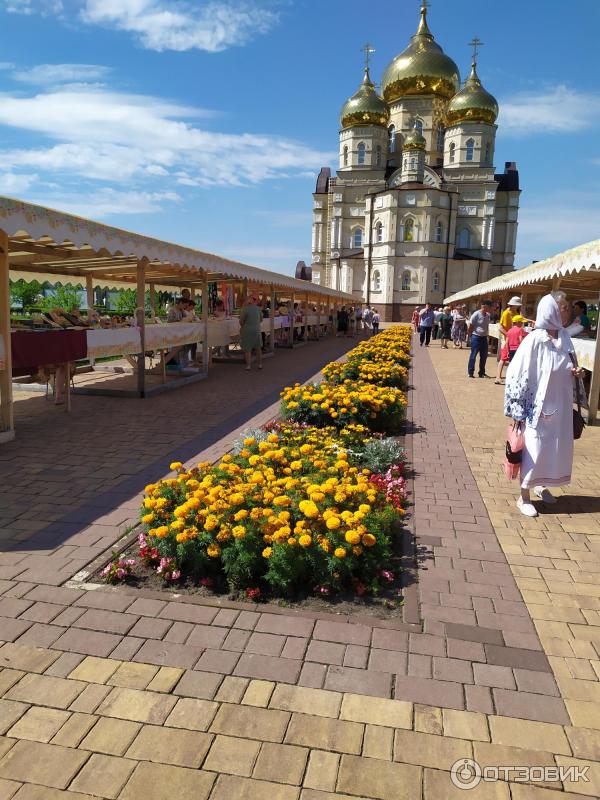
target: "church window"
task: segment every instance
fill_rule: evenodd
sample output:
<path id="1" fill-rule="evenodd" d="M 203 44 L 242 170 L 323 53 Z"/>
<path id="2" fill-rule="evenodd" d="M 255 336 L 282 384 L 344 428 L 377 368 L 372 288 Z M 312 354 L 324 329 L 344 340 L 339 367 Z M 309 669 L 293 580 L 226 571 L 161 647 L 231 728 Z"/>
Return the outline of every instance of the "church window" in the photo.
<path id="1" fill-rule="evenodd" d="M 357 228 L 353 231 L 352 238 L 352 248 L 361 248 L 363 244 L 363 232 L 361 228 Z"/>
<path id="2" fill-rule="evenodd" d="M 346 166 L 348 165 L 348 146 L 344 146 L 343 151 L 343 165 Z"/>
<path id="3" fill-rule="evenodd" d="M 466 161 L 473 161 L 474 157 L 474 151 L 475 143 L 474 139 L 470 138 L 466 141 Z"/>
<path id="4" fill-rule="evenodd" d="M 383 225 L 381 222 L 377 222 L 376 226 L 375 227 L 375 239 L 376 243 L 380 243 L 383 242 Z"/>
<path id="5" fill-rule="evenodd" d="M 443 240 L 443 225 L 441 221 L 436 222 L 435 230 L 435 234 L 434 236 L 435 242 L 441 243 Z"/>
<path id="6" fill-rule="evenodd" d="M 415 170 L 416 168 L 416 158 L 411 158 L 410 165 L 411 170 Z"/>
<path id="7" fill-rule="evenodd" d="M 403 165 L 405 170 L 407 169 L 408 165 L 408 160 L 406 157 L 404 160 L 404 165 Z"/>
<path id="8" fill-rule="evenodd" d="M 382 149 L 380 145 L 377 145 L 376 150 L 376 166 L 380 167 L 382 163 Z"/>
<path id="9" fill-rule="evenodd" d="M 437 148 L 438 152 L 443 152 L 444 146 L 444 129 L 442 125 L 439 125 L 437 129 Z"/>
<path id="10" fill-rule="evenodd" d="M 396 148 L 396 130 L 394 125 L 390 125 L 388 129 L 389 141 L 389 152 L 391 153 L 395 152 Z"/>
<path id="11" fill-rule="evenodd" d="M 432 285 L 432 289 L 435 293 L 436 292 L 440 291 L 440 276 L 439 272 L 434 272 L 433 277 Z"/>
<path id="12" fill-rule="evenodd" d="M 422 135 L 423 131 L 423 121 L 418 119 L 414 123 L 416 128 Z"/>
<path id="13" fill-rule="evenodd" d="M 458 247 L 462 249 L 469 249 L 471 246 L 471 233 L 468 228 L 464 228 L 459 232 L 458 243 Z"/>
<path id="14" fill-rule="evenodd" d="M 401 287 L 403 291 L 409 291 L 411 287 L 411 276 L 410 272 L 406 271 L 402 274 L 402 282 Z"/>
<path id="15" fill-rule="evenodd" d="M 357 153 L 358 151 L 358 158 L 357 163 L 360 165 L 365 164 L 366 148 L 365 144 L 362 142 L 358 144 Z"/>
<path id="16" fill-rule="evenodd" d="M 375 292 L 381 292 L 381 275 L 379 271 L 375 269 L 372 276 L 372 290 Z"/>
<path id="17" fill-rule="evenodd" d="M 486 165 L 491 165 L 491 147 L 489 142 L 487 142 L 485 148 L 485 161 Z"/>
<path id="18" fill-rule="evenodd" d="M 455 160 L 455 151 L 456 147 L 454 142 L 451 142 L 449 146 L 449 162 L 454 164 Z"/>
<path id="19" fill-rule="evenodd" d="M 404 225 L 404 234 L 403 241 L 414 241 L 414 220 L 410 217 L 405 220 Z"/>

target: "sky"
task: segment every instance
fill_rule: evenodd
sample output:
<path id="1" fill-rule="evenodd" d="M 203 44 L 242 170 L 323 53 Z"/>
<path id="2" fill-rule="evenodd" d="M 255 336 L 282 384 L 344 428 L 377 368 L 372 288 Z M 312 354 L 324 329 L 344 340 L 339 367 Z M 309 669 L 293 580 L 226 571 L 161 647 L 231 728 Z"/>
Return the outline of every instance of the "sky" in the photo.
<path id="1" fill-rule="evenodd" d="M 114 225 L 290 274 L 299 259 L 310 263 L 312 193 L 320 166 L 336 168 L 340 108 L 362 79 L 363 43 L 373 44 L 371 76 L 378 83 L 387 64 L 406 46 L 418 23 L 419 0 L 233 0 L 0 0 L 0 193 L 90 217 Z M 459 65 L 462 78 L 468 75 L 471 37 L 483 39 L 478 70 L 484 85 L 500 102 L 495 171 L 503 171 L 505 161 L 517 161 L 522 189 L 516 265 L 521 266 L 600 236 L 600 98 L 597 32 L 600 25 L 600 0 L 477 0 L 433 0 L 427 19 L 436 40 Z"/>

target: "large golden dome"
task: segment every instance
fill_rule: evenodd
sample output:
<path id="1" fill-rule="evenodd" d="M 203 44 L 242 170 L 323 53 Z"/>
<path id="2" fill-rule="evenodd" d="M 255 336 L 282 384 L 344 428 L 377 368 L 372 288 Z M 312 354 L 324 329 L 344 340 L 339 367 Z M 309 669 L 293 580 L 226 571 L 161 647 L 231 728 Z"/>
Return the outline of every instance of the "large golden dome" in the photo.
<path id="1" fill-rule="evenodd" d="M 497 118 L 499 110 L 497 101 L 491 94 L 484 89 L 477 74 L 475 61 L 473 62 L 471 72 L 465 83 L 464 87 L 453 97 L 448 106 L 446 114 L 447 124 L 452 125 L 464 122 L 482 122 L 494 124 Z"/>
<path id="2" fill-rule="evenodd" d="M 389 120 L 389 110 L 384 100 L 377 92 L 375 86 L 370 79 L 368 67 L 364 70 L 364 78 L 357 92 L 347 100 L 341 110 L 340 117 L 342 127 L 347 128 L 364 125 L 375 125 L 387 127 Z"/>
<path id="3" fill-rule="evenodd" d="M 424 150 L 426 147 L 426 141 L 416 123 L 413 128 L 405 137 L 402 146 L 402 150 Z"/>
<path id="4" fill-rule="evenodd" d="M 460 77 L 458 68 L 454 61 L 446 55 L 436 42 L 428 27 L 426 17 L 426 5 L 421 7 L 421 19 L 416 33 L 411 37 L 411 41 L 407 48 L 390 63 L 384 73 L 382 83 L 384 100 L 389 103 L 393 102 L 406 95 L 439 95 L 449 100 L 460 88 Z"/>

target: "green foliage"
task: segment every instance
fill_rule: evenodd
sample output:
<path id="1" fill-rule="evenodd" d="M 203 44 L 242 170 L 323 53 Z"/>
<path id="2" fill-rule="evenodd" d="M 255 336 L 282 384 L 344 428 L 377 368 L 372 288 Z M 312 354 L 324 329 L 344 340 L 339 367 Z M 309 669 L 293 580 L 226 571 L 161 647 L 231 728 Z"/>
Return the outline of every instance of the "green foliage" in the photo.
<path id="1" fill-rule="evenodd" d="M 10 296 L 11 306 L 20 306 L 24 311 L 33 306 L 37 305 L 42 289 L 41 284 L 36 280 L 29 282 L 22 280 L 10 282 Z"/>
<path id="2" fill-rule="evenodd" d="M 52 293 L 42 298 L 38 305 L 42 310 L 47 311 L 56 308 L 61 308 L 68 312 L 74 307 L 80 307 L 80 291 L 72 286 L 68 285 L 66 286 L 56 286 L 52 291 Z"/>
<path id="3" fill-rule="evenodd" d="M 376 473 L 384 473 L 392 466 L 397 466 L 405 463 L 406 459 L 406 455 L 404 450 L 396 440 L 392 438 L 372 438 L 366 442 L 359 456 L 361 465 Z"/>
<path id="4" fill-rule="evenodd" d="M 133 315 L 137 307 L 137 291 L 134 289 L 124 289 L 119 291 L 118 295 L 115 302 L 115 311 L 121 314 L 129 316 Z"/>

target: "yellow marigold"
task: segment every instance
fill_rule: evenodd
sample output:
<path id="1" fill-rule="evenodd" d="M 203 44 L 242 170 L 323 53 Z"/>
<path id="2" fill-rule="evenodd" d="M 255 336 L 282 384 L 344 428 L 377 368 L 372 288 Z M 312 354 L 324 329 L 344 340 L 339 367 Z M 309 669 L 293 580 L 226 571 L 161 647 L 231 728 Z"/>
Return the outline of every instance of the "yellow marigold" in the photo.
<path id="1" fill-rule="evenodd" d="M 368 504 L 362 504 L 360 505 L 359 506 L 359 511 L 364 512 L 362 513 L 367 513 L 371 511 L 371 506 Z"/>
<path id="2" fill-rule="evenodd" d="M 376 539 L 374 535 L 370 533 L 365 533 L 362 537 L 362 544 L 367 547 L 373 547 L 376 543 Z"/>
<path id="3" fill-rule="evenodd" d="M 291 499 L 286 495 L 282 495 L 278 497 L 275 497 L 272 504 L 278 507 L 283 507 L 291 505 Z"/>
<path id="4" fill-rule="evenodd" d="M 211 514 L 206 519 L 204 523 L 204 528 L 209 532 L 213 530 L 217 527 L 218 523 L 217 517 Z"/>
<path id="5" fill-rule="evenodd" d="M 319 512 L 318 508 L 315 503 L 310 500 L 304 500 L 299 502 L 299 509 L 306 517 L 311 518 L 315 518 L 318 516 Z"/>
<path id="6" fill-rule="evenodd" d="M 189 510 L 186 503 L 176 508 L 175 509 L 173 513 L 176 518 L 183 518 L 187 515 Z"/>
<path id="7" fill-rule="evenodd" d="M 221 549 L 219 545 L 215 543 L 211 543 L 207 548 L 207 553 L 209 557 L 214 558 L 218 557 L 221 553 Z"/>
<path id="8" fill-rule="evenodd" d="M 311 500 L 315 502 L 319 502 L 323 500 L 325 498 L 325 494 L 323 492 L 317 491 L 318 492 L 313 492 L 309 495 L 310 499 Z"/>
<path id="9" fill-rule="evenodd" d="M 306 534 L 302 535 L 299 539 L 299 545 L 305 548 L 309 547 L 312 543 L 312 537 Z"/>
<path id="10" fill-rule="evenodd" d="M 243 444 L 247 446 L 251 446 L 255 444 L 257 442 L 256 441 L 255 437 L 247 437 L 243 439 Z"/>
<path id="11" fill-rule="evenodd" d="M 149 495 L 153 493 L 157 487 L 157 484 L 149 484 L 145 486 L 144 492 Z"/>
<path id="12" fill-rule="evenodd" d="M 270 508 L 264 508 L 262 512 L 263 516 L 268 519 L 269 518 L 274 515 L 275 512 Z"/>
<path id="13" fill-rule="evenodd" d="M 241 509 L 235 513 L 234 516 L 234 520 L 239 522 L 247 517 L 249 512 L 245 509 Z"/>
<path id="14" fill-rule="evenodd" d="M 183 469 L 183 465 L 181 461 L 176 461 L 171 463 L 169 467 L 171 471 L 179 471 Z"/>
<path id="15" fill-rule="evenodd" d="M 331 549 L 331 545 L 330 540 L 326 538 L 322 538 L 320 541 L 320 547 L 325 551 L 323 552 L 329 553 Z"/>
<path id="16" fill-rule="evenodd" d="M 273 552 L 272 547 L 265 547 L 262 552 L 262 556 L 267 559 L 271 557 Z"/>
<path id="17" fill-rule="evenodd" d="M 238 526 L 233 527 L 232 532 L 234 537 L 237 538 L 243 538 L 246 534 L 246 529 L 245 527 L 241 525 L 236 525 Z"/>
<path id="18" fill-rule="evenodd" d="M 287 541 L 288 545 L 293 546 L 295 546 L 297 543 L 297 539 L 293 537 L 289 537 Z"/>
<path id="19" fill-rule="evenodd" d="M 290 468 L 294 471 L 302 469 L 302 461 L 300 460 L 295 460 L 291 462 L 290 463 Z"/>
<path id="20" fill-rule="evenodd" d="M 273 443 L 277 443 L 279 442 L 279 438 L 277 434 L 272 433 L 268 435 L 267 440 L 268 442 Z"/>
<path id="21" fill-rule="evenodd" d="M 250 518 L 255 521 L 259 519 L 262 513 L 260 508 L 253 508 L 250 513 Z"/>
<path id="22" fill-rule="evenodd" d="M 334 552 L 335 557 L 340 558 L 338 559 L 343 559 L 346 557 L 347 553 L 346 549 L 342 547 L 337 547 Z"/>
<path id="23" fill-rule="evenodd" d="M 232 461 L 232 457 L 230 454 L 226 454 L 222 457 L 221 462 L 226 464 L 231 462 Z"/>
<path id="24" fill-rule="evenodd" d="M 152 498 L 146 498 L 144 501 L 144 507 L 147 509 L 152 509 L 155 507 L 156 503 L 156 499 Z"/>
<path id="25" fill-rule="evenodd" d="M 260 456 L 256 454 L 249 456 L 248 462 L 250 466 L 254 466 L 261 462 L 260 461 Z"/>
<path id="26" fill-rule="evenodd" d="M 155 529 L 155 536 L 159 538 L 163 538 L 167 536 L 169 532 L 169 530 L 167 526 L 161 526 Z"/>
<path id="27" fill-rule="evenodd" d="M 361 545 L 357 545 L 352 547 L 352 551 L 354 555 L 359 556 L 363 553 L 363 549 Z"/>
<path id="28" fill-rule="evenodd" d="M 156 504 L 155 509 L 160 510 L 164 508 L 168 505 L 168 500 L 165 498 L 161 497 L 156 500 Z"/>
<path id="29" fill-rule="evenodd" d="M 178 531 L 179 531 L 183 530 L 185 526 L 185 522 L 181 519 L 176 519 L 178 520 L 173 521 L 170 525 L 171 530 Z"/>
<path id="30" fill-rule="evenodd" d="M 244 495 L 240 492 L 234 492 L 229 495 L 229 500 L 230 504 L 235 505 L 239 505 L 244 502 Z"/>
<path id="31" fill-rule="evenodd" d="M 339 528 L 341 523 L 339 518 L 335 516 L 332 516 L 327 519 L 326 524 L 327 528 L 331 530 L 335 530 Z"/>
<path id="32" fill-rule="evenodd" d="M 152 513 L 148 513 L 148 514 L 143 515 L 141 519 L 142 523 L 147 524 L 148 524 L 152 523 L 155 517 L 156 516 Z"/>
<path id="33" fill-rule="evenodd" d="M 350 530 L 346 532 L 345 537 L 346 542 L 352 545 L 357 545 L 361 542 L 361 537 L 357 530 Z"/>

